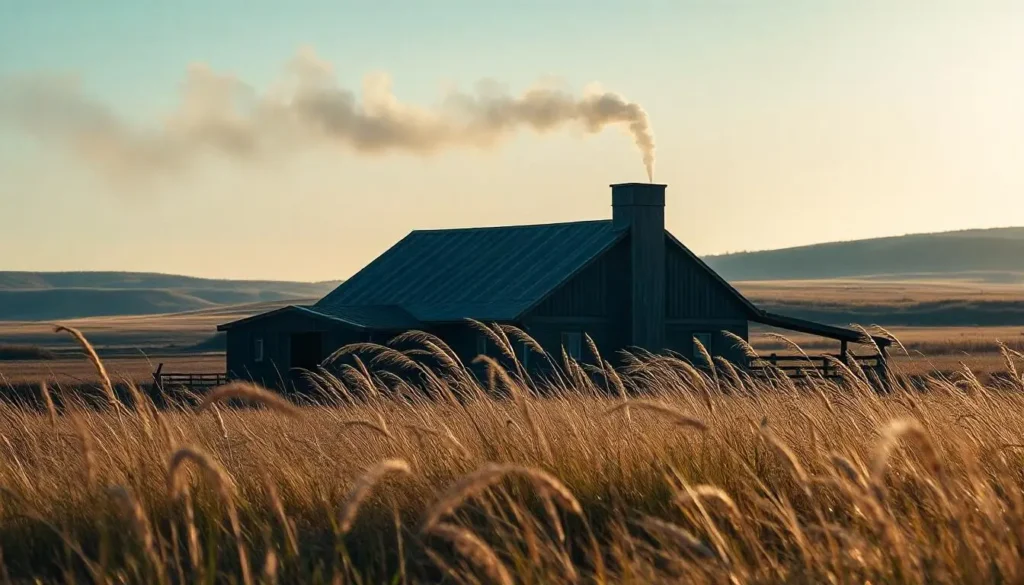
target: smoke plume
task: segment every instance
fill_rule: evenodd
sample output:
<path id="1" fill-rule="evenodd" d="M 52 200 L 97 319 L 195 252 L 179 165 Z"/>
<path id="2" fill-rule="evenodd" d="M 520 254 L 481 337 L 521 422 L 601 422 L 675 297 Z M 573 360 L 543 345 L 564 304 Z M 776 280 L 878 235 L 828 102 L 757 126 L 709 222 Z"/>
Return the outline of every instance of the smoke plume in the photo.
<path id="1" fill-rule="evenodd" d="M 281 156 L 319 143 L 339 144 L 361 154 L 407 153 L 428 154 L 451 148 L 490 148 L 519 130 L 544 133 L 575 125 L 592 134 L 614 124 L 626 128 L 640 150 L 649 179 L 653 174 L 654 144 L 647 114 L 639 105 L 611 92 L 590 92 L 578 97 L 559 89 L 538 86 L 515 97 L 494 87 L 483 87 L 474 94 L 451 91 L 436 107 L 426 108 L 400 102 L 392 92 L 390 78 L 380 73 L 364 79 L 361 100 L 337 83 L 331 65 L 304 49 L 289 62 L 281 79 L 261 94 L 232 76 L 220 74 L 203 65 L 190 66 L 183 84 L 179 104 L 167 118 L 150 125 L 135 123 L 85 94 L 73 79 L 23 79 L 0 84 L 0 118 L 18 124 L 25 131 L 69 150 L 92 166 L 114 178 L 141 178 L 180 171 L 200 155 L 213 153 L 239 160 Z"/>

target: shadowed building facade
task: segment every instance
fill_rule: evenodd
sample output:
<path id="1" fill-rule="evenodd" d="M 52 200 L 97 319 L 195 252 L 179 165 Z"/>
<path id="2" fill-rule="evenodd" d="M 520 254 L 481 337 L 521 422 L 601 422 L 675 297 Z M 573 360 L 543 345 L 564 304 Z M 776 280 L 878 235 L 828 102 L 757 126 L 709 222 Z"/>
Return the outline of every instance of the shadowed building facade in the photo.
<path id="1" fill-rule="evenodd" d="M 218 326 L 227 336 L 227 376 L 283 389 L 295 384 L 301 371 L 313 369 L 338 348 L 356 342 L 384 343 L 403 332 L 417 329 L 438 336 L 467 364 L 480 354 L 497 355 L 496 347 L 468 320 L 515 325 L 525 331 L 553 356 L 560 357 L 562 351 L 581 362 L 593 361 L 584 337 L 592 338 L 605 359 L 616 365 L 620 350 L 670 351 L 697 361 L 695 337 L 713 354 L 745 366 L 747 357 L 726 332 L 747 340 L 750 321 L 840 340 L 843 348 L 864 338 L 857 331 L 770 314 L 757 308 L 665 229 L 665 185 L 642 183 L 612 184 L 612 219 L 522 226 L 413 231 L 314 305 L 286 307 Z M 544 364 L 521 342 L 516 353 L 530 369 Z M 884 349 L 887 339 L 874 339 Z"/>

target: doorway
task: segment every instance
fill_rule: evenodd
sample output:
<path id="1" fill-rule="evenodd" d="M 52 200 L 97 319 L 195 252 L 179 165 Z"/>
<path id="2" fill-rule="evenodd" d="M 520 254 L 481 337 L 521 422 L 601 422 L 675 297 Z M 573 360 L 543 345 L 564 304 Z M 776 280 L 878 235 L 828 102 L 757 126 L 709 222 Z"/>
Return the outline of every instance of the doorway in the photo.
<path id="1" fill-rule="evenodd" d="M 323 334 L 319 332 L 292 333 L 290 341 L 290 368 L 300 368 L 304 370 L 313 370 L 320 364 L 323 359 Z"/>

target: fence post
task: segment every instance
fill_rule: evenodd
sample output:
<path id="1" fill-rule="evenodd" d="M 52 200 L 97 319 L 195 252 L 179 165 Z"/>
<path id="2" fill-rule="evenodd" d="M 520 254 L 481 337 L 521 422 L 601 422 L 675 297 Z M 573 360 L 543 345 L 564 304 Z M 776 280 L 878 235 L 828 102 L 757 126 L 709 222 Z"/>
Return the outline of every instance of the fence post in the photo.
<path id="1" fill-rule="evenodd" d="M 163 390 L 161 374 L 163 368 L 163 364 L 162 362 L 158 364 L 157 368 L 153 374 L 154 382 L 155 387 L 158 392 L 163 393 Z"/>

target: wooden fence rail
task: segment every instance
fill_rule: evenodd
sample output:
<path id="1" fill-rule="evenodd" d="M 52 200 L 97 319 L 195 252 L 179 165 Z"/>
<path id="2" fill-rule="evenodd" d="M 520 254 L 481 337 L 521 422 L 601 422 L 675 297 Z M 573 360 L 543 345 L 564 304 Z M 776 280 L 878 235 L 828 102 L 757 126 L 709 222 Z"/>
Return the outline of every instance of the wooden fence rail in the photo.
<path id="1" fill-rule="evenodd" d="M 207 389 L 222 385 L 227 383 L 227 373 L 195 373 L 163 372 L 163 363 L 160 363 L 153 375 L 155 387 L 159 390 L 164 390 L 183 387 L 195 390 L 200 390 Z"/>
<path id="2" fill-rule="evenodd" d="M 848 364 L 856 363 L 862 369 L 866 371 L 879 371 L 885 367 L 884 357 L 877 354 L 859 356 L 849 352 L 844 359 L 841 354 L 801 355 L 779 355 L 774 353 L 769 355 L 752 359 L 748 367 L 754 374 L 764 374 L 771 370 L 778 370 L 792 378 L 806 378 L 810 372 L 814 372 L 826 378 L 840 378 L 844 375 L 842 368 L 834 360 Z"/>

